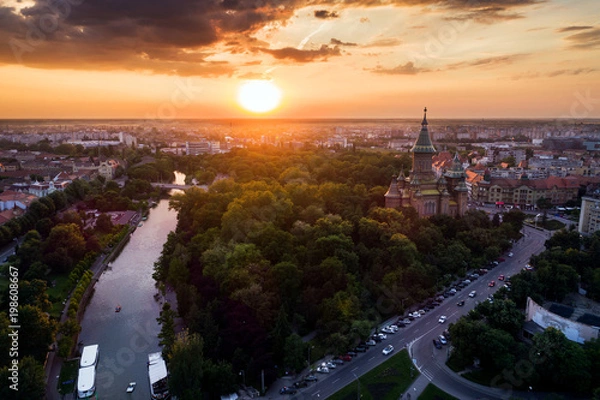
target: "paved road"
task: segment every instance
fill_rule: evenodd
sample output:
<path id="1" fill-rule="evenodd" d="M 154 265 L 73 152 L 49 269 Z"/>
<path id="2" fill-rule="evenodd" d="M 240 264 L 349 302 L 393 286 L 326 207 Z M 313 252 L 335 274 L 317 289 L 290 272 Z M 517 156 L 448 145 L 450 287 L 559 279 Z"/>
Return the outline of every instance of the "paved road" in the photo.
<path id="1" fill-rule="evenodd" d="M 472 283 L 456 295 L 445 300 L 442 305 L 417 319 L 394 335 L 388 335 L 388 339 L 380 343 L 365 353 L 360 353 L 350 362 L 338 367 L 329 374 L 318 374 L 319 381 L 304 389 L 300 389 L 296 395 L 279 395 L 278 390 L 284 386 L 289 386 L 303 377 L 306 371 L 294 378 L 290 377 L 283 378 L 274 383 L 265 395 L 270 399 L 324 399 L 354 381 L 358 387 L 361 376 L 387 359 L 381 352 L 385 345 L 392 344 L 397 351 L 406 347 L 421 375 L 414 381 L 407 393 L 411 393 L 410 399 L 416 400 L 428 383 L 432 382 L 441 389 L 463 400 L 486 399 L 508 399 L 507 392 L 475 384 L 459 376 L 444 365 L 448 354 L 448 346 L 439 351 L 433 347 L 432 339 L 438 336 L 447 326 L 475 307 L 476 302 L 484 300 L 490 294 L 502 286 L 502 282 L 498 282 L 497 278 L 500 274 L 513 275 L 521 271 L 532 255 L 543 251 L 545 242 L 550 235 L 546 232 L 527 227 L 523 229 L 525 236 L 511 249 L 514 255 Z M 438 322 L 439 315 L 445 315 L 449 318 L 443 325 Z M 468 293 L 474 289 L 478 292 L 476 298 L 469 298 Z M 488 287 L 489 280 L 495 280 L 498 284 L 492 288 Z M 459 307 L 455 304 L 461 300 L 465 300 L 465 306 Z M 534 400 L 534 394 L 524 395 Z M 404 399 L 409 399 L 405 393 Z"/>

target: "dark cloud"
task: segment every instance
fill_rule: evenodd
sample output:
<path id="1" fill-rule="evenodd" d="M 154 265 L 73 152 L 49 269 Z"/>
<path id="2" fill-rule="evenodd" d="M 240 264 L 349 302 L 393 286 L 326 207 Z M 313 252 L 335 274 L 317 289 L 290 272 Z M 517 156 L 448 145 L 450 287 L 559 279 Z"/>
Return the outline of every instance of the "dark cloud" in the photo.
<path id="1" fill-rule="evenodd" d="M 331 38 L 330 40 L 330 44 L 336 46 L 357 46 L 357 44 L 356 43 L 348 42 L 342 42 L 342 41 L 335 38 Z"/>
<path id="2" fill-rule="evenodd" d="M 593 26 L 567 26 L 569 27 L 565 27 L 556 29 L 556 32 L 562 33 L 565 32 L 577 31 L 584 30 L 593 29 Z"/>
<path id="3" fill-rule="evenodd" d="M 569 43 L 569 47 L 576 49 L 585 49 L 600 48 L 600 28 L 593 28 L 579 33 L 568 36 L 564 39 Z"/>
<path id="4" fill-rule="evenodd" d="M 564 75 L 577 75 L 586 74 L 597 71 L 597 69 L 591 68 L 578 68 L 576 69 L 570 69 L 556 70 L 551 72 L 546 75 L 549 77 L 554 77 Z"/>
<path id="5" fill-rule="evenodd" d="M 515 61 L 524 58 L 530 54 L 511 54 L 513 55 L 508 55 L 483 58 L 451 64 L 447 66 L 447 69 L 456 69 L 468 67 L 478 67 L 487 68 L 494 67 L 498 65 L 502 65 L 511 64 Z"/>
<path id="6" fill-rule="evenodd" d="M 389 69 L 384 68 L 380 66 L 369 70 L 369 71 L 380 74 L 393 75 L 414 75 L 425 72 L 429 72 L 429 70 L 421 68 L 415 67 L 413 62 L 408 62 L 405 64 L 396 66 L 396 67 Z"/>
<path id="7" fill-rule="evenodd" d="M 17 11 L 14 7 L 0 6 L 0 42 L 8 45 L 0 46 L 0 64 L 20 63 L 29 67 L 111 70 L 143 70 L 157 73 L 218 75 L 235 73 L 233 66 L 209 61 L 207 51 L 214 51 L 221 45 L 221 50 L 236 54 L 246 53 L 253 48 L 268 49 L 268 44 L 252 42 L 254 33 L 267 26 L 288 23 L 297 10 L 307 6 L 317 6 L 316 18 L 338 18 L 340 11 L 327 11 L 331 8 L 342 9 L 387 5 L 399 7 L 426 6 L 457 18 L 471 18 L 481 22 L 516 17 L 515 10 L 542 0 L 299 0 L 57 0 L 33 0 L 32 5 Z M 303 62 L 323 60 L 341 53 L 338 46 L 326 46 L 316 50 L 299 50 L 291 48 L 264 50 L 275 57 Z M 583 46 L 577 37 L 568 37 L 575 47 Z M 370 22 L 365 17 L 360 22 Z"/>
<path id="8" fill-rule="evenodd" d="M 492 24 L 501 21 L 523 18 L 523 16 L 517 13 L 509 12 L 503 7 L 485 7 L 448 17 L 445 18 L 448 20 L 455 20 L 462 21 L 471 20 L 483 24 Z"/>
<path id="9" fill-rule="evenodd" d="M 526 72 L 521 74 L 515 75 L 511 77 L 512 80 L 533 79 L 543 77 L 547 77 L 551 78 L 559 76 L 568 75 L 581 75 L 590 73 L 598 71 L 598 69 L 590 68 L 578 68 L 576 69 L 566 69 L 551 71 L 546 73 L 534 72 Z"/>
<path id="10" fill-rule="evenodd" d="M 397 38 L 393 38 L 389 37 L 391 38 L 379 38 L 367 43 L 362 45 L 361 47 L 367 48 L 376 47 L 393 47 L 402 44 L 402 40 Z"/>
<path id="11" fill-rule="evenodd" d="M 317 18 L 322 19 L 330 19 L 339 18 L 339 14 L 337 12 L 333 11 L 331 12 L 327 10 L 315 10 L 313 15 Z"/>
<path id="12" fill-rule="evenodd" d="M 331 47 L 327 45 L 322 45 L 319 49 L 311 50 L 301 50 L 296 48 L 288 47 L 277 49 L 272 49 L 260 48 L 257 50 L 271 55 L 277 59 L 286 59 L 301 63 L 316 61 L 325 61 L 331 56 L 340 56 L 341 52 L 338 46 Z"/>

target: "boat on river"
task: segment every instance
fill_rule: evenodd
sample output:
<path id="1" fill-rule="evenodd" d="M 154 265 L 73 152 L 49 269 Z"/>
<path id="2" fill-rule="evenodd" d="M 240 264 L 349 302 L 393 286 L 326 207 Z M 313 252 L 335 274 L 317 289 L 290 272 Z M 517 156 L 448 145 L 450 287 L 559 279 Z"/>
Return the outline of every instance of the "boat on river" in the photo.
<path id="1" fill-rule="evenodd" d="M 153 399 L 161 400 L 169 398 L 168 383 L 168 374 L 165 360 L 161 357 L 163 353 L 159 352 L 148 354 L 148 373 L 150 385 L 151 397 Z"/>

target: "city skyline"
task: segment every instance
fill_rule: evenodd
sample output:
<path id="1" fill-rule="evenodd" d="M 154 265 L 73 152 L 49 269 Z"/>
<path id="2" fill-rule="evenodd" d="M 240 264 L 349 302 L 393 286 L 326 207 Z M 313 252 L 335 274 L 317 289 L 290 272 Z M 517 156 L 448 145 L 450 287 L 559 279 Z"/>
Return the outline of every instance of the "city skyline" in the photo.
<path id="1" fill-rule="evenodd" d="M 39 118 L 131 118 L 154 119 L 188 118 L 197 119 L 263 117 L 274 118 L 418 118 L 425 104 L 431 111 L 431 118 L 600 118 L 600 73 L 596 61 L 600 47 L 600 26 L 596 25 L 599 13 L 594 1 L 528 0 L 484 0 L 309 1 L 231 0 L 219 1 L 181 0 L 167 3 L 60 0 L 51 3 L 35 0 L 6 0 L 0 10 L 0 42 L 0 71 L 3 89 L 0 93 L 0 119 Z M 240 99 L 240 87 L 257 89 Z"/>

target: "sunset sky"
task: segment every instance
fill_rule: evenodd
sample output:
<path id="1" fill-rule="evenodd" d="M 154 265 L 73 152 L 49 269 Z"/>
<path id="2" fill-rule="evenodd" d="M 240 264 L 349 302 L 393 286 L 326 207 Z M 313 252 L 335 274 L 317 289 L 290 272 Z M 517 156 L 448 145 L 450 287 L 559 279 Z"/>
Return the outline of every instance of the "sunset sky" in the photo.
<path id="1" fill-rule="evenodd" d="M 559 0 L 281 0 L 0 0 L 0 118 L 232 118 L 258 115 L 242 108 L 236 100 L 240 85 L 251 79 L 269 80 L 281 90 L 281 103 L 275 110 L 259 115 L 281 118 L 419 118 L 423 106 L 428 106 L 430 118 L 556 117 L 573 118 L 600 118 L 600 5 L 598 0 L 573 1 Z"/>

